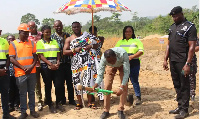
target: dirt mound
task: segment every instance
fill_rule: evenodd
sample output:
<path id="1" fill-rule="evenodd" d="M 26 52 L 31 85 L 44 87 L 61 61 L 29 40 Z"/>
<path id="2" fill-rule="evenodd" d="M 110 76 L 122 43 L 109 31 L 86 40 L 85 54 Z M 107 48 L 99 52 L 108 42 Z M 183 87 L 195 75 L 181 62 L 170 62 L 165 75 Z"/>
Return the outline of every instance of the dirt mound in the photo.
<path id="1" fill-rule="evenodd" d="M 143 40 L 151 39 L 156 38 L 161 38 L 163 36 L 156 34 L 154 35 L 150 35 L 143 38 Z"/>

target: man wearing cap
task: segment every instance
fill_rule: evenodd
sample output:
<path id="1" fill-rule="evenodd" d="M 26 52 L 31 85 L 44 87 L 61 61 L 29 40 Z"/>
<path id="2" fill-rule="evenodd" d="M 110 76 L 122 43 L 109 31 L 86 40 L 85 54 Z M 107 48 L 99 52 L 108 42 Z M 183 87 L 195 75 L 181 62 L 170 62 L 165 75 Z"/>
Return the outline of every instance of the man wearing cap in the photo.
<path id="1" fill-rule="evenodd" d="M 188 113 L 190 94 L 190 88 L 189 77 L 191 61 L 194 54 L 195 46 L 197 38 L 197 31 L 194 24 L 190 22 L 185 18 L 183 14 L 181 6 L 177 6 L 172 9 L 169 15 L 171 15 L 175 23 L 170 26 L 169 33 L 168 43 L 164 59 L 163 68 L 168 71 L 168 65 L 167 61 L 169 57 L 169 59 L 171 76 L 172 78 L 175 90 L 176 90 L 177 96 L 178 107 L 174 110 L 169 111 L 169 114 L 178 114 L 174 117 L 177 119 L 182 119 L 188 116 L 190 114 Z"/>
<path id="2" fill-rule="evenodd" d="M 24 119 L 29 115 L 26 113 L 27 107 L 27 93 L 28 91 L 29 105 L 31 117 L 32 116 L 35 118 L 39 117 L 39 115 L 36 111 L 35 113 L 35 95 L 36 75 L 36 67 L 35 67 L 37 60 L 36 49 L 36 45 L 33 41 L 29 40 L 28 41 L 29 31 L 29 27 L 27 24 L 23 23 L 24 24 L 19 25 L 18 29 L 19 31 L 19 39 L 17 39 L 14 41 L 10 43 L 9 50 L 9 54 L 11 63 L 13 63 L 15 72 L 16 82 L 17 85 L 19 89 L 20 98 L 20 102 L 21 114 L 19 118 L 20 119 Z"/>
<path id="3" fill-rule="evenodd" d="M 11 116 L 9 113 L 9 104 L 8 106 L 9 100 L 9 96 L 8 92 L 9 88 L 9 77 L 7 69 L 9 68 L 9 58 L 8 51 L 9 45 L 6 39 L 4 39 L 0 37 L 0 52 L 1 50 L 0 55 L 0 88 L 1 98 L 3 113 L 2 119 L 15 119 L 15 117 Z M 3 30 L 0 30 L 0 36 L 2 31 Z"/>
<path id="4" fill-rule="evenodd" d="M 40 64 L 39 59 L 36 64 L 36 79 L 37 77 L 36 85 L 35 89 L 38 100 L 38 110 L 41 111 L 43 110 L 43 104 L 42 97 L 41 88 L 40 73 Z M 28 21 L 28 25 L 30 28 L 30 30 L 28 39 L 34 42 L 34 43 L 38 43 L 36 42 L 39 41 L 41 38 L 42 33 L 38 31 L 37 30 L 37 26 L 34 21 L 30 21 L 29 23 Z"/>

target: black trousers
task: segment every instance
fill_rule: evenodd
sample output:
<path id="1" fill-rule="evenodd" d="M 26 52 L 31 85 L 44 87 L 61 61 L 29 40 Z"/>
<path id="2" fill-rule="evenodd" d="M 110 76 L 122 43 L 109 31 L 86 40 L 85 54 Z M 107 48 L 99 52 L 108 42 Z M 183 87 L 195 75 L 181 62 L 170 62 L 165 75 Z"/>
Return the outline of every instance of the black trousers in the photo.
<path id="1" fill-rule="evenodd" d="M 0 86 L 1 100 L 3 112 L 4 116 L 5 115 L 9 113 L 9 104 L 8 106 L 9 100 L 9 92 L 8 94 L 9 90 L 9 76 L 7 75 L 3 76 L 0 76 Z"/>
<path id="2" fill-rule="evenodd" d="M 9 76 L 10 80 L 9 96 L 9 105 L 10 107 L 19 106 L 20 104 L 20 99 L 19 90 L 16 84 L 16 80 L 15 76 Z"/>
<path id="3" fill-rule="evenodd" d="M 47 66 L 45 67 L 41 67 L 41 73 L 43 80 L 43 81 L 45 85 L 45 99 L 44 103 L 48 105 L 51 105 L 52 103 L 51 93 L 52 85 L 52 80 L 55 86 L 55 81 L 57 77 L 57 70 L 50 70 Z M 57 100 L 57 95 L 59 92 L 58 93 L 56 89 L 55 88 L 56 102 Z"/>
<path id="4" fill-rule="evenodd" d="M 186 77 L 181 73 L 183 66 L 184 68 L 185 63 L 183 62 L 178 62 L 170 61 L 170 69 L 173 82 L 175 90 L 176 90 L 177 95 L 178 107 L 186 111 L 187 112 L 189 107 L 190 91 L 190 87 L 189 76 L 186 76 Z"/>
<path id="5" fill-rule="evenodd" d="M 58 70 L 56 71 L 58 71 L 57 80 L 55 82 L 56 91 L 57 89 L 59 93 L 58 96 L 58 102 L 65 103 L 66 103 L 65 91 L 65 87 L 64 85 L 66 80 L 67 89 L 68 93 L 68 98 L 69 102 L 73 102 L 74 100 L 74 89 L 72 81 L 72 77 L 71 64 L 69 63 L 61 63 Z"/>

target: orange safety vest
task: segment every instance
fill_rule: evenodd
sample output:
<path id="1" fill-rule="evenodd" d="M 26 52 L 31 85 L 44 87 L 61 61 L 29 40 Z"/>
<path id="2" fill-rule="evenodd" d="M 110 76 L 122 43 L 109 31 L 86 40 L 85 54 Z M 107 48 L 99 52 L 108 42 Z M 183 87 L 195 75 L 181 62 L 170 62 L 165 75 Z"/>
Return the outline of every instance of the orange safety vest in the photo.
<path id="1" fill-rule="evenodd" d="M 15 58 L 19 63 L 20 64 L 25 67 L 27 68 L 31 66 L 33 62 L 34 56 L 33 58 L 33 54 L 37 53 L 36 52 L 36 45 L 33 41 L 29 40 L 28 40 L 24 42 L 23 42 L 18 39 L 14 40 L 16 41 L 11 42 L 10 46 L 9 47 L 9 56 L 11 56 L 15 57 Z M 25 71 L 21 69 L 16 66 L 14 66 L 15 73 L 15 77 L 19 77 L 25 75 Z M 31 73 L 36 73 L 36 68 L 35 65 Z"/>

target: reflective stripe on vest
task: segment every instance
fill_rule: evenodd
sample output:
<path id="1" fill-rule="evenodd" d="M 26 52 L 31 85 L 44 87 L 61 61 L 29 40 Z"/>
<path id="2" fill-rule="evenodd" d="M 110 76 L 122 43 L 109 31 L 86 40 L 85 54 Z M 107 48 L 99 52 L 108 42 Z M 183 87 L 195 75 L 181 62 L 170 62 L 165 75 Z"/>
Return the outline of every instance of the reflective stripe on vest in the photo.
<path id="1" fill-rule="evenodd" d="M 16 60 L 23 60 L 30 59 L 34 59 L 34 57 L 32 56 L 28 56 L 30 57 L 16 57 Z"/>
<path id="2" fill-rule="evenodd" d="M 120 45 L 120 47 L 138 47 L 134 44 L 130 44 L 132 45 Z"/>
<path id="3" fill-rule="evenodd" d="M 0 61 L 0 65 L 5 65 L 6 63 L 6 61 Z"/>
<path id="4" fill-rule="evenodd" d="M 37 49 L 37 52 L 42 52 L 55 51 L 59 51 L 59 48 L 49 48 L 47 49 Z"/>
<path id="5" fill-rule="evenodd" d="M 32 65 L 24 65 L 25 68 L 27 68 L 31 66 Z M 18 68 L 20 67 L 14 66 L 14 68 Z"/>
<path id="6" fill-rule="evenodd" d="M 8 50 L 0 50 L 0 52 L 3 52 L 8 53 Z"/>

